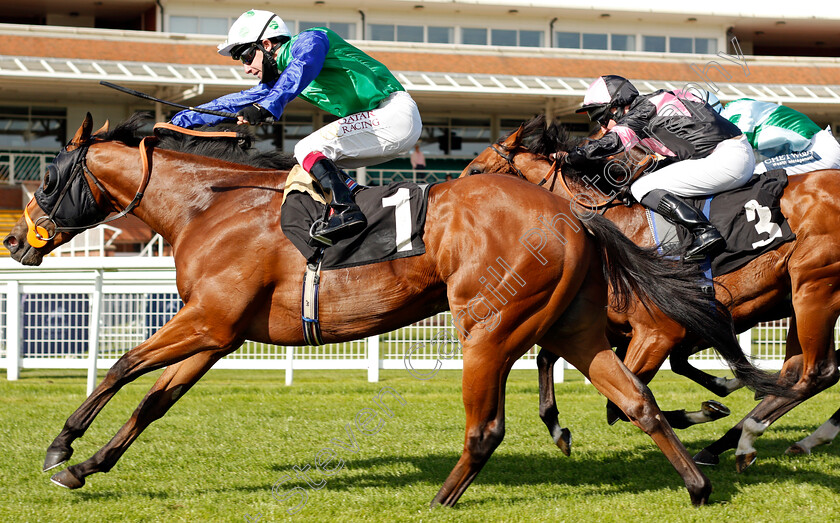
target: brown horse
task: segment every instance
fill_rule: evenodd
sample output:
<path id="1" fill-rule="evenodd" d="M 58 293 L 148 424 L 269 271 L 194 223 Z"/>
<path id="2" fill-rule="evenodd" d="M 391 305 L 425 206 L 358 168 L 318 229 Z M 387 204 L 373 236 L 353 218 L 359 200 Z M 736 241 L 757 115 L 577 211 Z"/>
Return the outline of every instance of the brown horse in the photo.
<path id="1" fill-rule="evenodd" d="M 504 383 L 513 363 L 536 342 L 574 365 L 658 445 L 683 479 L 694 505 L 707 502 L 711 487 L 659 411 L 651 393 L 616 357 L 605 336 L 608 284 L 619 302 L 627 302 L 634 292 L 651 307 L 664 307 L 694 332 L 719 332 L 718 342 L 738 347 L 729 317 L 718 302 L 712 307 L 696 286 L 697 271 L 662 259 L 654 250 L 637 248 L 608 221 L 598 217 L 584 222 L 574 219 L 569 202 L 522 181 L 500 176 L 449 182 L 431 187 L 424 237 L 426 252 L 421 256 L 326 272 L 321 277 L 320 318 L 325 342 L 352 340 L 398 328 L 447 309 L 461 319 L 458 332 L 463 352 L 463 397 L 466 413 L 464 452 L 431 504 L 454 505 L 504 438 Z M 93 456 L 52 476 L 55 483 L 68 488 L 80 488 L 90 474 L 109 471 L 140 433 L 153 421 L 161 417 L 216 361 L 238 348 L 244 339 L 283 345 L 305 345 L 299 306 L 305 259 L 280 232 L 280 210 L 286 173 L 163 148 L 186 146 L 176 136 L 138 153 L 136 131 L 142 122 L 132 118 L 109 133 L 105 128 L 93 135 L 90 114 L 67 147 L 56 157 L 33 201 L 4 242 L 14 258 L 26 265 L 40 265 L 43 256 L 78 232 L 70 226 L 92 227 L 110 211 L 129 209 L 173 245 L 177 290 L 186 305 L 157 333 L 119 358 L 92 394 L 79 407 L 47 450 L 44 471 L 61 465 L 71 457 L 73 441 L 83 435 L 103 407 L 123 385 L 152 370 L 167 367 L 124 426 Z M 735 371 L 758 386 L 769 383 L 758 369 L 746 366 Z M 204 140 L 190 139 L 209 153 L 218 147 Z"/>
<path id="2" fill-rule="evenodd" d="M 699 464 L 718 464 L 720 453 L 736 447 L 736 467 L 740 473 L 757 458 L 753 442 L 767 427 L 792 408 L 838 381 L 837 357 L 833 348 L 833 332 L 840 310 L 840 208 L 840 171 L 825 170 L 790 177 L 781 202 L 781 208 L 796 236 L 795 240 L 759 257 L 740 269 L 716 278 L 738 332 L 744 331 L 760 322 L 787 317 L 792 306 L 793 321 L 787 337 L 786 354 L 779 382 L 789 390 L 783 395 L 768 395 L 740 422 L 725 435 L 694 457 Z M 559 151 L 569 151 L 577 142 L 558 124 L 547 125 L 541 116 L 526 123 L 516 131 L 478 155 L 461 176 L 479 173 L 507 173 L 547 186 L 553 192 L 570 197 L 586 205 L 594 204 L 630 238 L 640 246 L 653 246 L 643 206 L 637 204 L 628 206 L 613 198 L 621 195 L 620 187 L 604 188 L 605 179 L 629 181 L 649 164 L 635 156 L 622 162 L 611 162 L 607 168 L 619 167 L 620 174 L 609 172 L 579 173 L 566 166 L 560 171 L 548 156 Z M 683 361 L 706 342 L 664 317 L 660 312 L 633 306 L 626 311 L 609 311 L 611 339 L 627 347 L 624 363 L 647 384 L 672 350 L 681 353 Z M 550 353 L 538 359 L 541 369 L 541 414 L 553 435 L 558 431 L 550 372 L 556 358 Z M 577 212 L 593 212 L 577 205 Z M 798 453 L 795 445 L 788 452 Z"/>

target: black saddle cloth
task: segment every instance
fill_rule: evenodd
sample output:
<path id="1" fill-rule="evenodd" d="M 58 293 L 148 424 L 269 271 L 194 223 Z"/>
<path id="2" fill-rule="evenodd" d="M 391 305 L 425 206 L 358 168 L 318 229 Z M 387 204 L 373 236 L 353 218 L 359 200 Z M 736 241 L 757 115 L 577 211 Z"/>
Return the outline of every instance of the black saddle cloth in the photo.
<path id="1" fill-rule="evenodd" d="M 781 210 L 780 201 L 788 181 L 785 170 L 777 169 L 753 177 L 747 184 L 739 188 L 716 195 L 712 198 L 708 209 L 709 221 L 720 231 L 726 242 L 726 249 L 712 260 L 711 269 L 713 276 L 722 275 L 739 269 L 755 258 L 796 238 Z M 707 198 L 684 199 L 703 211 Z M 685 234 L 681 227 L 677 234 Z"/>
<path id="2" fill-rule="evenodd" d="M 322 265 L 323 270 L 337 269 L 387 261 L 426 253 L 423 237 L 430 185 L 407 182 L 398 182 L 386 186 L 366 187 L 356 193 L 355 199 L 368 221 L 366 229 L 357 235 L 343 239 L 325 249 Z M 311 245 L 309 231 L 313 223 L 324 216 L 325 206 L 312 199 L 308 194 L 296 191 L 288 194 L 281 210 L 281 229 L 307 260 L 312 260 L 318 249 Z"/>

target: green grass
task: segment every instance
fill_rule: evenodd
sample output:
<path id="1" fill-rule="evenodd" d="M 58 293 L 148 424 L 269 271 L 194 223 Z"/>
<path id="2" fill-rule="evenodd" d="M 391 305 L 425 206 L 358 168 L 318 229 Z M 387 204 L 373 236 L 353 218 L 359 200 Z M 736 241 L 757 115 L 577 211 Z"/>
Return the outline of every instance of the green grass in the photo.
<path id="1" fill-rule="evenodd" d="M 573 454 L 567 458 L 554 446 L 537 414 L 536 371 L 514 371 L 508 384 L 506 438 L 455 509 L 429 510 L 428 504 L 457 460 L 463 443 L 464 419 L 458 371 L 442 371 L 430 381 L 418 381 L 404 371 L 383 371 L 380 383 L 367 383 L 365 371 L 297 371 L 293 387 L 284 387 L 282 371 L 213 371 L 138 439 L 110 473 L 90 476 L 84 489 L 69 491 L 55 487 L 41 470 L 45 451 L 67 417 L 81 403 L 86 382 L 82 371 L 25 371 L 18 382 L 10 382 L 0 373 L 0 521 L 245 521 L 244 516 L 262 514 L 260 522 L 289 520 L 312 521 L 653 521 L 766 522 L 831 520 L 840 512 L 840 451 L 837 446 L 820 447 L 810 456 L 793 458 L 782 455 L 787 446 L 813 430 L 840 406 L 840 392 L 830 390 L 781 419 L 758 441 L 759 460 L 744 475 L 735 473 L 733 451 L 723 455 L 720 466 L 703 469 L 714 485 L 710 506 L 693 508 L 681 480 L 649 438 L 630 424 L 606 425 L 603 398 L 574 371 L 567 371 L 567 383 L 557 385 L 561 421 L 573 431 Z M 314 465 L 315 454 L 334 438 L 346 439 L 344 428 L 363 409 L 372 406 L 372 396 L 385 385 L 400 393 L 408 404 L 388 403 L 394 412 L 376 435 L 357 434 L 358 454 L 341 450 L 344 467 L 326 479 L 326 486 L 316 491 L 297 481 L 284 487 L 304 487 L 310 496 L 302 510 L 291 518 L 283 512 L 295 502 L 277 502 L 270 487 L 297 466 Z M 76 443 L 72 464 L 87 458 L 110 439 L 149 388 L 157 373 L 127 386 L 107 406 L 85 436 Z M 754 405 L 751 392 L 739 391 L 724 400 L 734 413 L 730 418 L 678 432 L 692 454 L 721 435 Z M 651 386 L 662 408 L 695 407 L 713 395 L 666 371 Z"/>

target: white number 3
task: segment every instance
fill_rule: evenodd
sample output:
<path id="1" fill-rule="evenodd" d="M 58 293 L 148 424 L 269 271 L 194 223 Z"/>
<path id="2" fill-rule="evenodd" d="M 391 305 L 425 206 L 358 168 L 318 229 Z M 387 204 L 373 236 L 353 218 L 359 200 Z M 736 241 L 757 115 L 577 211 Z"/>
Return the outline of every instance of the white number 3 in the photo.
<path id="1" fill-rule="evenodd" d="M 776 238 L 782 236 L 782 232 L 779 224 L 771 222 L 771 212 L 770 208 L 759 204 L 756 200 L 751 200 L 745 204 L 746 218 L 748 222 L 753 222 L 757 217 L 759 221 L 755 224 L 755 228 L 758 234 L 766 233 L 769 234 L 769 238 L 752 243 L 753 249 L 764 246 L 772 242 Z"/>

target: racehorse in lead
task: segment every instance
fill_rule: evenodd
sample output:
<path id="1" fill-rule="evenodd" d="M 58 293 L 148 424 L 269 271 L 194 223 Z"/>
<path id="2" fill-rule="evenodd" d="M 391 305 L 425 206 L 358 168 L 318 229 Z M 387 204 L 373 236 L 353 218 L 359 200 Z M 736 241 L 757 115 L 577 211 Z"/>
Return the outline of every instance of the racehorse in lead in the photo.
<path id="1" fill-rule="evenodd" d="M 739 473 L 752 464 L 757 456 L 753 443 L 773 422 L 802 402 L 838 381 L 837 357 L 833 345 L 833 331 L 840 309 L 840 171 L 825 170 L 790 177 L 781 200 L 781 209 L 797 238 L 756 258 L 738 270 L 714 278 L 739 333 L 761 322 L 793 316 L 786 342 L 786 353 L 778 384 L 788 390 L 782 395 L 767 395 L 747 416 L 722 437 L 694 456 L 698 464 L 716 465 L 722 452 L 736 447 L 736 466 Z M 610 162 L 604 168 L 617 168 L 619 172 L 580 173 L 549 159 L 558 152 L 567 152 L 580 141 L 570 137 L 566 129 L 555 123 L 547 126 L 543 116 L 538 116 L 478 155 L 464 170 L 461 177 L 482 173 L 502 173 L 527 179 L 555 193 L 581 201 L 587 212 L 598 209 L 638 245 L 653 246 L 643 206 L 622 204 L 620 187 L 597 186 L 599 179 L 619 180 L 625 185 L 648 168 L 651 160 L 642 150 L 626 151 L 627 157 Z M 688 366 L 687 356 L 710 344 L 657 312 L 636 306 L 624 311 L 610 310 L 610 340 L 624 353 L 624 364 L 647 384 L 670 353 L 677 357 L 675 368 L 721 396 L 731 391 L 728 384 Z M 564 430 L 559 427 L 551 374 L 557 357 L 549 352 L 537 358 L 540 369 L 541 415 L 553 436 Z M 787 453 L 809 453 L 813 446 L 829 442 L 838 432 L 840 410 L 817 433 L 793 445 Z M 621 415 L 613 412 L 612 421 Z"/>
<path id="2" fill-rule="evenodd" d="M 500 176 L 453 181 L 431 187 L 424 236 L 426 253 L 373 265 L 326 271 L 320 279 L 320 317 L 324 342 L 340 342 L 386 332 L 448 309 L 461 320 L 458 332 L 463 354 L 463 400 L 466 412 L 464 452 L 431 504 L 454 505 L 503 439 L 505 382 L 513 363 L 536 343 L 572 363 L 631 420 L 654 440 L 681 476 L 695 505 L 706 503 L 712 487 L 662 416 L 649 390 L 617 359 L 606 338 L 608 285 L 619 305 L 634 294 L 651 308 L 666 307 L 670 315 L 694 332 L 718 332 L 715 342 L 738 348 L 729 316 L 718 302 L 714 308 L 696 286 L 697 271 L 663 259 L 653 250 L 636 247 L 608 221 L 599 217 L 583 222 L 573 218 L 569 202 L 523 181 Z M 83 435 L 103 407 L 125 384 L 154 369 L 166 369 L 116 436 L 88 460 L 69 466 L 53 476 L 54 483 L 78 489 L 92 473 L 109 471 L 143 430 L 162 415 L 221 358 L 237 349 L 245 339 L 283 345 L 305 345 L 300 318 L 300 293 L 305 259 L 280 231 L 280 209 L 287 172 L 242 165 L 245 159 L 228 151 L 221 159 L 189 153 L 198 150 L 216 154 L 232 140 L 170 137 L 137 137 L 141 121 L 133 118 L 109 132 L 106 127 L 93 134 L 89 113 L 72 140 L 48 169 L 42 186 L 4 242 L 14 259 L 26 265 L 38 266 L 45 255 L 79 231 L 70 227 L 92 227 L 110 212 L 130 210 L 173 245 L 177 290 L 186 305 L 154 335 L 122 356 L 92 393 L 71 416 L 48 449 L 43 470 L 60 466 L 72 456 L 72 442 Z M 732 370 L 759 390 L 774 392 L 773 380 L 743 359 Z M 545 240 L 538 258 L 519 242 L 523 235 L 541 235 Z M 543 216 L 555 217 L 551 232 L 538 227 Z M 491 294 L 502 313 L 487 318 Z M 495 280 L 481 275 L 485 270 L 498 276 Z"/>

